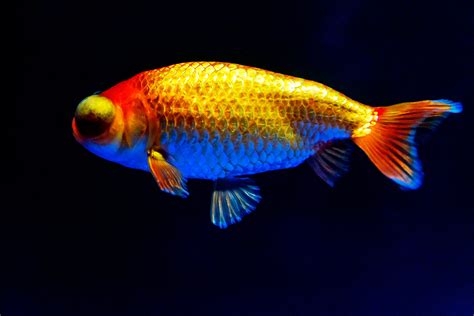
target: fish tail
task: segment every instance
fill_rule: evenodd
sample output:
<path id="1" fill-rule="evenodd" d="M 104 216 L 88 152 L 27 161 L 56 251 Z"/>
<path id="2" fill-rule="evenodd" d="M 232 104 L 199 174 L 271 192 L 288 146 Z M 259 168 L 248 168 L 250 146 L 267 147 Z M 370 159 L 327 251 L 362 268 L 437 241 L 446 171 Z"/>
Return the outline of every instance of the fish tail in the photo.
<path id="1" fill-rule="evenodd" d="M 383 174 L 398 184 L 403 188 L 410 189 L 417 189 L 422 184 L 423 174 L 414 139 L 416 130 L 419 127 L 433 128 L 442 119 L 450 113 L 458 113 L 462 112 L 462 104 L 448 100 L 440 99 L 442 100 L 432 100 L 402 103 L 386 107 L 378 107 L 374 108 L 374 119 L 366 136 L 353 135 L 353 141 L 366 153 L 369 158 Z"/>

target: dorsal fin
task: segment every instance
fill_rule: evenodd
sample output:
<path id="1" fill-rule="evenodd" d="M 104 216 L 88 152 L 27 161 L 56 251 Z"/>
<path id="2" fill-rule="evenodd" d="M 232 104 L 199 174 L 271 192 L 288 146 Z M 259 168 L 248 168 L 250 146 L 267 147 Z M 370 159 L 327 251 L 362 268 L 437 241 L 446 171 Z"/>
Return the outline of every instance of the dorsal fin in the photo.
<path id="1" fill-rule="evenodd" d="M 333 187 L 338 179 L 349 171 L 350 155 L 353 150 L 353 144 L 349 141 L 342 141 L 326 142 L 317 144 L 316 153 L 308 159 L 308 163 L 318 176 L 322 179 L 329 185 Z"/>

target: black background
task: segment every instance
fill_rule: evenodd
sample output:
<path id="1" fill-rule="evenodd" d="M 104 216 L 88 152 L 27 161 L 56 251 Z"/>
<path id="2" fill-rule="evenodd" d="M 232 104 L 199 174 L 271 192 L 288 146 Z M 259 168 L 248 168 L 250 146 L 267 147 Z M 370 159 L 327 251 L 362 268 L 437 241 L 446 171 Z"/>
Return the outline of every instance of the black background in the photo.
<path id="1" fill-rule="evenodd" d="M 109 1 L 23 1 L 17 2 L 17 58 L 15 119 L 8 119 L 8 137 L 15 140 L 15 164 L 3 166 L 15 176 L 15 192 L 10 192 L 1 212 L 8 217 L 2 230 L 3 297 L 0 313 L 4 315 L 436 315 L 471 315 L 474 311 L 474 233 L 472 129 L 474 54 L 474 12 L 472 2 L 432 1 L 255 2 Z M 180 62 L 201 60 L 226 61 L 249 65 L 322 82 L 368 105 L 387 105 L 407 101 L 445 98 L 463 102 L 464 113 L 449 117 L 435 133 L 420 140 L 419 151 L 426 175 L 423 187 L 413 192 L 403 192 L 377 171 L 360 150 L 355 151 L 351 171 L 334 190 L 327 187 L 307 166 L 255 175 L 264 196 L 255 213 L 223 232 L 209 222 L 211 182 L 189 181 L 190 196 L 186 201 L 160 192 L 149 174 L 114 164 L 90 154 L 73 139 L 70 124 L 77 102 L 98 90 L 104 90 L 138 72 Z"/>

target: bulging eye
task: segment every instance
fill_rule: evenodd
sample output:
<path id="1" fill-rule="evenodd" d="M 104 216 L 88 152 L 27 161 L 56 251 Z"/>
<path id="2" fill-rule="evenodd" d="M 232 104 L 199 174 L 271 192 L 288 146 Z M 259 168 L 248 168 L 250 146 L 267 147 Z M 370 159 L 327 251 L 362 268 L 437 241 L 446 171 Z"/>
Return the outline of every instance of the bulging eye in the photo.
<path id="1" fill-rule="evenodd" d="M 115 115 L 115 106 L 112 101 L 105 97 L 98 95 L 92 95 L 83 100 L 78 106 L 75 113 L 75 122 L 78 132 L 85 137 L 96 137 L 101 135 L 108 130 L 114 119 Z"/>

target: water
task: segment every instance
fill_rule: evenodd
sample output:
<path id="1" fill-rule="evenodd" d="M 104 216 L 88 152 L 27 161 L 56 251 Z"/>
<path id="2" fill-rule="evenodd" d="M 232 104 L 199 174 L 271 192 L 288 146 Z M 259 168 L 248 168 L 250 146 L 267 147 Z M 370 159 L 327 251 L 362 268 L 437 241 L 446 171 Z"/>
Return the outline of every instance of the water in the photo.
<path id="1" fill-rule="evenodd" d="M 15 166 L 5 165 L 15 176 L 15 190 L 7 194 L 11 199 L 2 209 L 7 218 L 2 232 L 5 294 L 0 313 L 8 315 L 471 315 L 474 311 L 474 263 L 471 149 L 472 89 L 472 9 L 466 4 L 421 2 L 406 4 L 368 1 L 332 3 L 283 2 L 263 4 L 238 2 L 221 4 L 168 2 L 99 3 L 88 1 L 72 5 L 56 1 L 35 4 L 28 0 L 18 3 L 18 54 L 22 57 L 17 77 L 16 120 L 5 117 L 11 124 L 6 137 L 16 139 Z M 368 105 L 387 105 L 405 101 L 445 98 L 463 102 L 465 111 L 447 119 L 431 137 L 422 139 L 419 150 L 426 177 L 421 190 L 404 192 L 378 172 L 361 151 L 355 150 L 350 173 L 332 190 L 306 166 L 254 176 L 264 196 L 255 213 L 224 232 L 210 224 L 211 182 L 189 181 L 190 196 L 186 201 L 160 192 L 150 174 L 116 165 L 92 155 L 73 140 L 70 124 L 76 105 L 87 95 L 106 88 L 141 71 L 190 60 L 220 60 L 250 65 L 322 82 Z"/>

